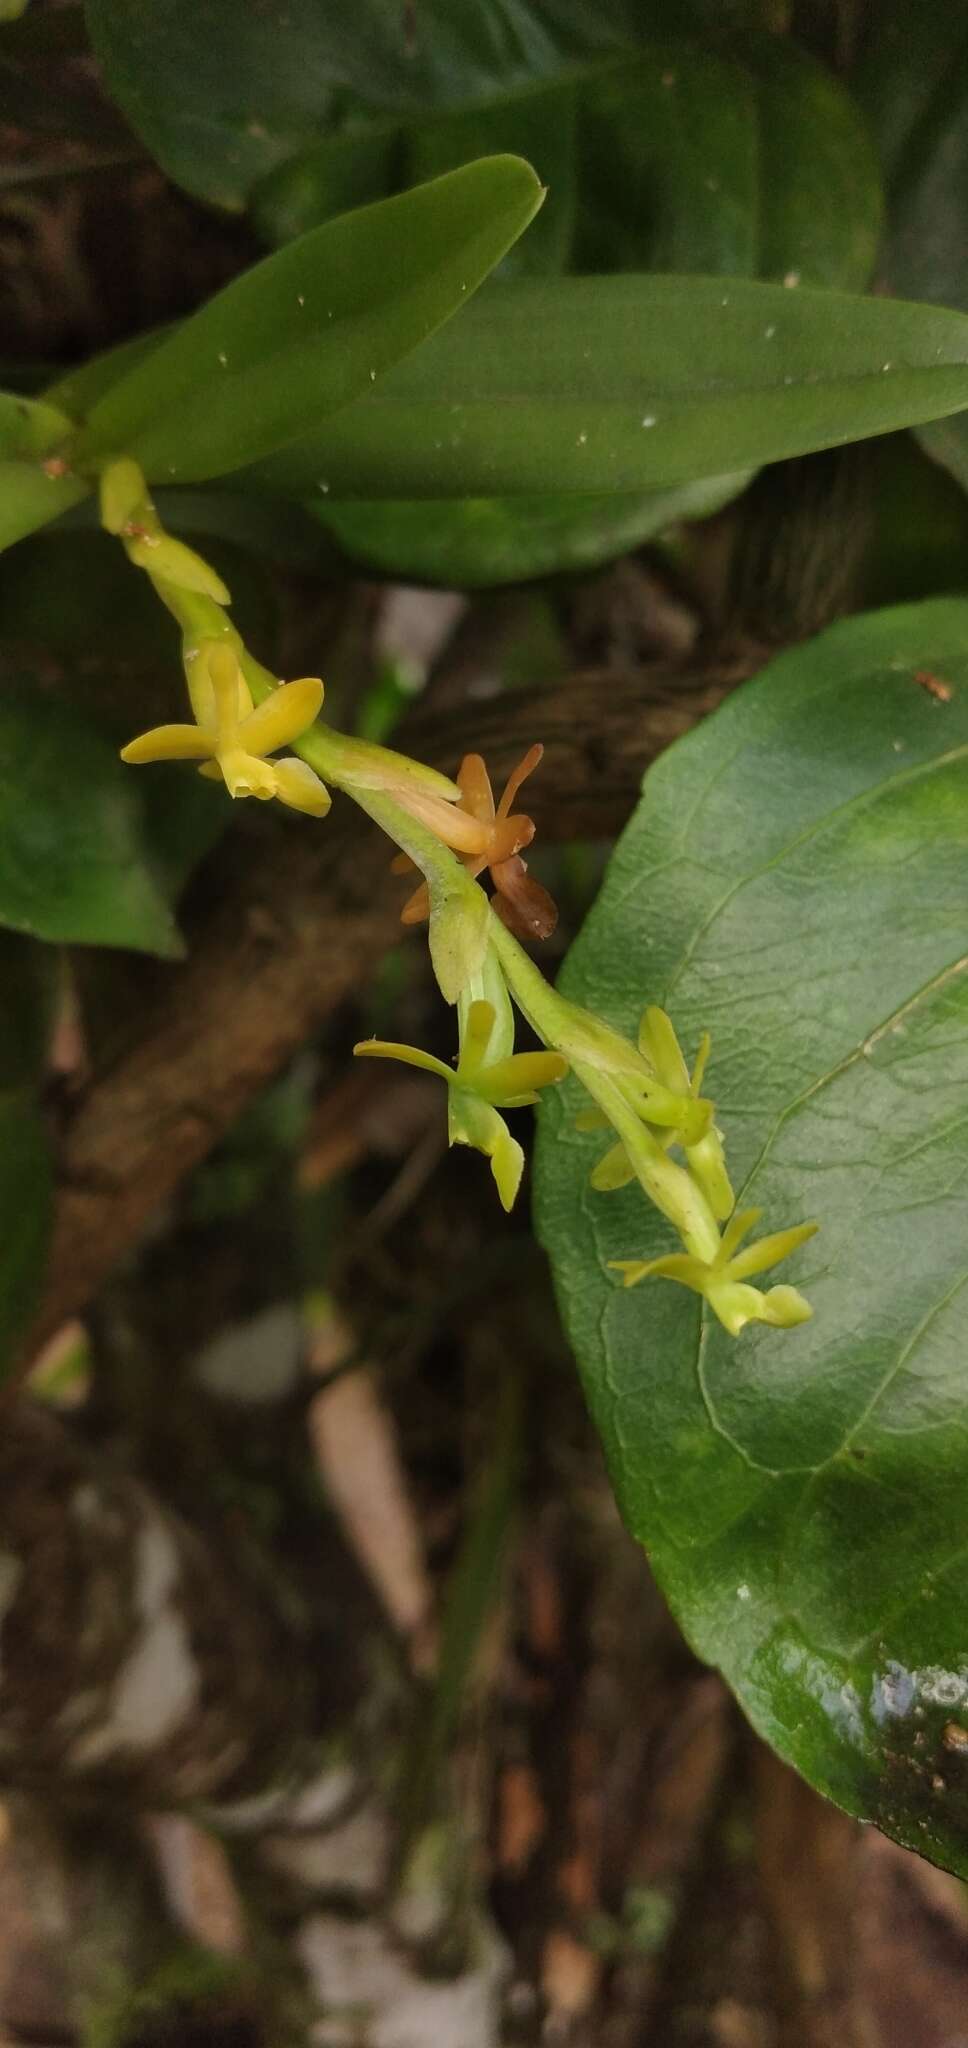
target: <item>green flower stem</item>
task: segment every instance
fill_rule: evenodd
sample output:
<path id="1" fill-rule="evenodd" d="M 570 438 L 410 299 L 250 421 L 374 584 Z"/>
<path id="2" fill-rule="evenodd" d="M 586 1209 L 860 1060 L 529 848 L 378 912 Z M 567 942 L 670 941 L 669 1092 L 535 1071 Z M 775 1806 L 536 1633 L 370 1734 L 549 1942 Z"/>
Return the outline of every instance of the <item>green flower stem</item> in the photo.
<path id="1" fill-rule="evenodd" d="M 672 1160 L 640 1120 L 604 1064 L 614 1044 L 627 1071 L 631 1049 L 618 1034 L 565 999 L 553 989 L 501 921 L 492 912 L 490 936 L 515 1001 L 543 1043 L 567 1057 L 573 1071 L 621 1138 L 644 1192 L 676 1228 L 688 1250 L 705 1262 L 715 1258 L 720 1248 L 720 1232 L 708 1200 L 687 1171 Z"/>

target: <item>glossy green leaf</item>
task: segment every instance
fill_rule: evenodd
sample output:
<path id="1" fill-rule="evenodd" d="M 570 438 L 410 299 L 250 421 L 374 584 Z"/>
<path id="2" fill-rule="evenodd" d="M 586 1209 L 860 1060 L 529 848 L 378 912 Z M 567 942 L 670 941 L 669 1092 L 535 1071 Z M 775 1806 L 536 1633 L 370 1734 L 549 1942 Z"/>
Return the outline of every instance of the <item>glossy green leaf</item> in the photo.
<path id="1" fill-rule="evenodd" d="M 28 458 L 46 454 L 70 433 L 71 421 L 56 408 L 43 401 L 36 401 L 19 394 L 0 391 L 0 458 L 19 457 Z"/>
<path id="2" fill-rule="evenodd" d="M 43 1273 L 51 1209 L 51 1170 L 45 1128 L 38 1107 L 26 1092 L 0 1093 L 0 1381 L 10 1361 L 18 1335 L 37 1299 Z"/>
<path id="3" fill-rule="evenodd" d="M 461 307 L 527 224 L 541 203 L 542 191 L 532 169 L 519 158 L 493 156 L 401 195 L 336 219 L 247 270 L 94 402 L 76 450 L 79 463 L 122 449 L 139 461 L 151 480 L 201 481 L 268 453 L 359 394 Z"/>
<path id="4" fill-rule="evenodd" d="M 0 551 L 47 525 L 89 496 L 90 484 L 72 476 L 50 477 L 39 462 L 0 459 Z"/>
<path id="5" fill-rule="evenodd" d="M 887 194 L 887 227 L 881 261 L 882 278 L 892 291 L 954 307 L 968 308 L 968 273 L 964 256 L 968 242 L 968 24 L 942 0 L 923 0 L 913 9 L 903 0 L 892 0 L 880 10 L 867 55 L 856 80 L 857 95 L 868 114 L 881 151 Z M 968 430 L 962 420 L 951 420 L 928 428 L 920 435 L 926 447 L 968 486 Z"/>
<path id="6" fill-rule="evenodd" d="M 620 276 L 494 284 L 466 312 L 385 377 L 377 390 L 248 473 L 243 481 L 289 494 L 368 498 L 456 497 L 653 491 L 731 473 L 968 407 L 968 319 L 940 309 L 738 279 Z"/>
<path id="7" fill-rule="evenodd" d="M 637 269 L 783 276 L 794 270 L 804 281 L 861 288 L 869 278 L 876 250 L 881 208 L 880 176 L 866 124 L 842 86 L 792 44 L 772 36 L 748 37 L 724 54 L 680 37 L 638 44 L 609 62 L 596 50 L 553 82 L 523 93 L 512 80 L 484 104 L 447 112 L 431 101 L 392 123 L 382 99 L 354 108 L 351 127 L 333 133 L 265 179 L 252 196 L 253 218 L 260 231 L 275 242 L 316 225 L 340 204 L 376 197 L 492 150 L 513 149 L 533 163 L 550 193 L 535 228 L 512 251 L 503 274 Z"/>
<path id="8" fill-rule="evenodd" d="M 709 479 L 650 495 L 616 494 L 597 497 L 535 497 L 337 504 L 327 511 L 318 503 L 311 509 L 351 558 L 387 575 L 450 586 L 478 587 L 521 582 L 534 577 L 597 566 L 682 520 L 705 517 L 728 502 L 748 481 L 744 476 Z"/>
<path id="9" fill-rule="evenodd" d="M 760 17 L 761 7 L 738 0 L 541 0 L 474 0 L 474 6 L 456 7 L 451 0 L 423 0 L 412 12 L 382 0 L 360 0 L 350 9 L 297 0 L 242 7 L 230 0 L 106 0 L 86 0 L 90 34 L 113 96 L 164 169 L 196 195 L 224 206 L 241 208 L 257 181 L 309 144 L 358 121 L 360 108 L 380 108 L 385 121 L 431 107 L 443 110 L 479 109 L 635 47 L 645 35 L 684 30 L 708 20 L 719 32 Z"/>
<path id="10" fill-rule="evenodd" d="M 623 1509 L 698 1654 L 722 1669 L 758 1730 L 821 1791 L 917 1850 L 968 1874 L 968 1586 L 963 1563 L 968 1462 L 968 1388 L 964 1368 L 964 1292 L 968 1238 L 968 602 L 939 600 L 854 618 L 780 658 L 650 770 L 639 809 L 616 849 L 602 893 L 563 969 L 562 988 L 632 1031 L 647 1000 L 667 1006 L 687 1049 L 709 1028 L 713 1051 L 705 1082 L 716 1101 L 741 1206 L 764 1205 L 768 1229 L 815 1217 L 821 1233 L 783 1269 L 814 1305 L 814 1320 L 790 1333 L 749 1325 L 736 1341 L 702 1318 L 697 1299 L 668 1281 L 624 1290 L 605 1262 L 672 1250 L 671 1233 L 633 1187 L 598 1195 L 587 1180 L 605 1141 L 573 1130 L 580 1090 L 568 1081 L 541 1105 L 537 1207 L 564 1314 Z"/>
<path id="11" fill-rule="evenodd" d="M 168 955 L 179 952 L 177 931 L 147 863 L 140 835 L 138 797 L 127 771 L 108 741 L 70 707 L 30 688 L 5 685 L 0 697 L 0 924 L 45 939 L 92 943 Z"/>

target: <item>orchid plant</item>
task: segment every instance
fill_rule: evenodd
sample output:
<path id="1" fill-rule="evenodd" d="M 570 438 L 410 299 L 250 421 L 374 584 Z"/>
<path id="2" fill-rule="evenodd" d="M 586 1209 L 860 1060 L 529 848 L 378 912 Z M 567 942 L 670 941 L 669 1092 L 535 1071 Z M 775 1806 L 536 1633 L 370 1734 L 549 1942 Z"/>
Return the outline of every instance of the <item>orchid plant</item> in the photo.
<path id="1" fill-rule="evenodd" d="M 325 687 L 317 677 L 280 682 L 248 651 L 229 620 L 229 592 L 203 557 L 166 533 L 136 462 L 126 457 L 106 463 L 100 479 L 101 517 L 181 627 L 183 667 L 194 723 L 162 725 L 131 740 L 121 751 L 125 762 L 194 761 L 203 776 L 222 779 L 232 799 L 279 800 L 316 818 L 328 813 L 330 783 L 375 816 L 400 849 L 393 868 L 419 868 L 424 880 L 401 909 L 404 925 L 429 919 L 431 950 L 443 996 L 457 1008 L 458 1042 L 453 1069 L 421 1049 L 373 1039 L 354 1048 L 361 1056 L 397 1058 L 437 1074 L 447 1083 L 449 1142 L 472 1146 L 488 1158 L 501 1202 L 510 1210 L 520 1186 L 525 1154 L 498 1111 L 528 1105 L 571 1070 L 590 1100 L 588 1115 L 611 1127 L 616 1141 L 592 1174 L 592 1186 L 602 1191 L 634 1180 L 677 1232 L 683 1249 L 655 1260 L 614 1262 L 628 1286 L 655 1274 L 695 1288 L 732 1335 L 752 1320 L 788 1328 L 810 1317 L 809 1305 L 795 1287 L 755 1288 L 748 1277 L 794 1251 L 817 1227 L 810 1223 L 775 1233 L 741 1254 L 737 1248 L 757 1212 L 733 1216 L 734 1199 L 712 1101 L 699 1093 L 710 1049 L 705 1037 L 690 1075 L 669 1016 L 653 1005 L 646 1010 L 637 1044 L 627 1041 L 599 1016 L 558 996 L 520 943 L 553 932 L 557 913 L 548 892 L 529 875 L 521 851 L 534 840 L 534 821 L 511 808 L 523 782 L 541 763 L 541 746 L 533 746 L 512 774 L 496 806 L 483 758 L 466 755 L 453 782 L 408 756 L 336 733 L 318 718 Z M 515 1052 L 515 1005 L 546 1050 Z M 484 900 L 478 878 L 487 870 L 495 893 Z M 296 752 L 270 761 L 283 746 Z"/>

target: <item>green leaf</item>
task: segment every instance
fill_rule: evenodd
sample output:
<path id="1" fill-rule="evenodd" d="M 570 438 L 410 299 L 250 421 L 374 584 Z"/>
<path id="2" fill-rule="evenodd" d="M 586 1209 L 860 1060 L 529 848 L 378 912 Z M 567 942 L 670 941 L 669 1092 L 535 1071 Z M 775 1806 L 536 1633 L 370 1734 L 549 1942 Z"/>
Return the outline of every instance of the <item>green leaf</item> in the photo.
<path id="1" fill-rule="evenodd" d="M 112 94 L 165 171 L 193 193 L 223 206 L 242 208 L 256 181 L 369 105 L 398 118 L 430 106 L 446 110 L 479 108 L 635 46 L 644 34 L 685 28 L 709 15 L 722 29 L 756 13 L 747 6 L 698 5 L 673 0 L 544 0 L 540 8 L 523 0 L 475 0 L 474 7 L 456 8 L 450 0 L 424 0 L 411 15 L 380 0 L 361 0 L 351 9 L 320 6 L 319 0 L 285 0 L 287 4 L 240 8 L 235 0 L 156 0 L 147 8 L 136 0 L 86 0 L 90 34 Z"/>
<path id="2" fill-rule="evenodd" d="M 865 287 L 874 265 L 881 217 L 880 176 L 865 124 L 840 84 L 791 44 L 765 36 L 747 37 L 729 57 L 680 43 L 666 43 L 592 81 L 582 101 L 578 129 L 578 208 L 573 267 L 579 270 L 635 269 L 736 274 L 850 288 Z"/>
<path id="3" fill-rule="evenodd" d="M 711 479 L 650 495 L 617 494 L 595 497 L 535 497 L 337 504 L 327 511 L 320 502 L 309 508 L 352 558 L 386 575 L 446 586 L 483 587 L 596 566 L 683 520 L 704 517 L 726 504 L 748 481 L 744 476 Z"/>
<path id="4" fill-rule="evenodd" d="M 493 284 L 467 311 L 386 376 L 377 390 L 246 474 L 244 481 L 288 494 L 402 498 L 653 491 L 732 473 L 968 407 L 968 319 L 940 309 L 737 279 L 622 276 Z"/>
<path id="5" fill-rule="evenodd" d="M 35 1304 L 43 1274 L 51 1210 L 51 1170 L 45 1130 L 39 1110 L 29 1095 L 19 1091 L 0 1095 L 0 1381 L 9 1362 L 17 1336 Z"/>
<path id="6" fill-rule="evenodd" d="M 40 938 L 115 946 L 171 956 L 181 950 L 174 923 L 145 860 L 140 837 L 138 797 L 127 771 L 105 739 L 71 708 L 36 691 L 5 685 L 0 701 L 0 923 Z"/>
<path id="7" fill-rule="evenodd" d="M 525 227 L 541 203 L 542 191 L 532 169 L 519 158 L 494 156 L 390 200 L 341 216 L 263 261 L 234 281 L 95 401 L 77 445 L 78 463 L 122 449 L 139 461 L 152 481 L 204 480 L 268 453 L 355 397 L 457 311 Z"/>
<path id="8" fill-rule="evenodd" d="M 856 81 L 857 96 L 869 117 L 881 151 L 887 190 L 887 228 L 881 261 L 882 280 L 895 292 L 959 308 L 968 308 L 965 250 L 968 237 L 968 25 L 941 0 L 921 0 L 914 10 L 902 0 L 892 0 L 878 15 L 876 32 Z M 968 430 L 962 420 L 950 420 L 921 432 L 924 446 L 968 486 Z"/>
<path id="9" fill-rule="evenodd" d="M 0 458 L 42 456 L 70 434 L 72 423 L 68 417 L 47 402 L 31 400 L 19 394 L 0 391 Z"/>
<path id="10" fill-rule="evenodd" d="M 646 1001 L 667 1005 L 687 1049 L 709 1027 L 714 1051 L 707 1073 L 742 1206 L 763 1205 L 768 1229 L 817 1218 L 821 1234 L 782 1270 L 813 1302 L 814 1320 L 789 1334 L 750 1325 L 736 1341 L 702 1318 L 695 1298 L 667 1281 L 623 1291 L 605 1261 L 671 1250 L 671 1232 L 632 1189 L 594 1195 L 587 1174 L 605 1144 L 573 1131 L 579 1091 L 568 1082 L 541 1106 L 537 1207 L 565 1318 L 625 1515 L 699 1655 L 721 1668 L 760 1733 L 827 1796 L 934 1859 L 968 1874 L 968 1595 L 963 1561 L 968 1432 L 963 1303 L 968 1237 L 968 963 L 968 602 L 940 600 L 855 618 L 780 658 L 656 765 L 561 979 L 563 989 L 632 1031 Z"/>
<path id="11" fill-rule="evenodd" d="M 83 500 L 90 492 L 90 484 L 71 475 L 56 477 L 49 476 L 39 462 L 0 460 L 0 551 L 46 525 Z"/>
<path id="12" fill-rule="evenodd" d="M 512 149 L 533 163 L 550 193 L 534 230 L 513 250 L 503 273 L 639 269 L 779 276 L 795 271 L 804 281 L 850 287 L 866 285 L 876 253 L 881 207 L 879 170 L 866 125 L 841 85 L 793 45 L 771 36 L 748 37 L 726 54 L 679 38 L 644 43 L 640 37 L 617 61 L 594 49 L 550 82 L 522 92 L 512 71 L 503 85 L 496 77 L 487 101 L 447 112 L 431 100 L 393 122 L 382 99 L 371 99 L 341 116 L 352 121 L 284 165 L 254 190 L 252 214 L 259 231 L 275 242 L 317 225 L 340 205 L 375 197 L 494 149 Z"/>

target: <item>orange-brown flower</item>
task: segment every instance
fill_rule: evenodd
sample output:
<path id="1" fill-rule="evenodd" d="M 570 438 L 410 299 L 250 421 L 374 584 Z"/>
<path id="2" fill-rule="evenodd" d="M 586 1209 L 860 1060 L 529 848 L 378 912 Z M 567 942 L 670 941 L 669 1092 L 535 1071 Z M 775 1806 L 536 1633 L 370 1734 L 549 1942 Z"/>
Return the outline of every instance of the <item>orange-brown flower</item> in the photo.
<path id="1" fill-rule="evenodd" d="M 423 820 L 448 844 L 453 845 L 472 878 L 488 869 L 496 891 L 492 906 L 507 927 L 519 938 L 533 939 L 550 936 L 557 923 L 557 908 L 548 892 L 529 875 L 520 850 L 530 844 L 536 832 L 533 820 L 525 814 L 510 811 L 522 782 L 539 766 L 544 750 L 539 743 L 530 748 L 509 777 L 497 807 L 483 757 L 477 754 L 466 754 L 455 778 L 462 794 L 457 804 L 439 807 L 449 815 L 440 822 L 422 809 Z M 401 914 L 404 924 L 418 923 L 429 915 L 429 892 L 424 881 L 406 903 Z M 394 872 L 407 872 L 415 864 L 403 853 L 392 862 Z"/>

